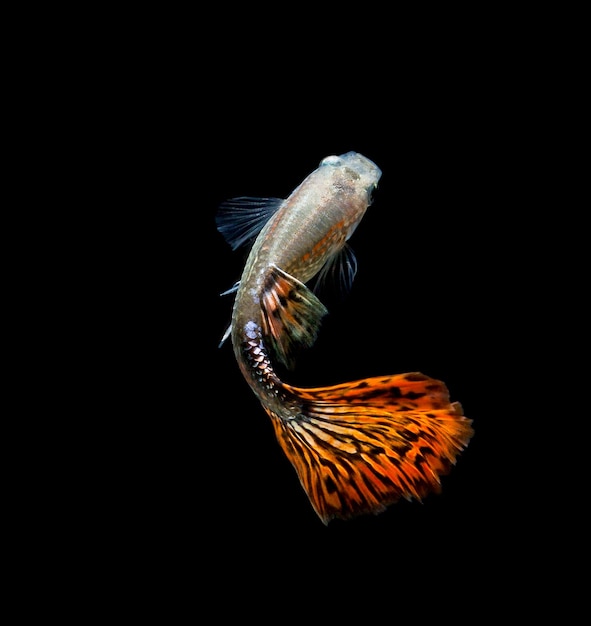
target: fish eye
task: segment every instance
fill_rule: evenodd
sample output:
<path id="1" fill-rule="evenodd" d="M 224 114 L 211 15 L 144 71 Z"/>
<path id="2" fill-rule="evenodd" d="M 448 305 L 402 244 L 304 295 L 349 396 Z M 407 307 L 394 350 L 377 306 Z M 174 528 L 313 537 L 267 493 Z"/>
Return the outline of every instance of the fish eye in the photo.
<path id="1" fill-rule="evenodd" d="M 374 192 L 377 188 L 377 183 L 376 183 L 369 186 L 367 191 L 368 197 L 368 203 L 369 205 L 373 203 L 373 194 Z"/>

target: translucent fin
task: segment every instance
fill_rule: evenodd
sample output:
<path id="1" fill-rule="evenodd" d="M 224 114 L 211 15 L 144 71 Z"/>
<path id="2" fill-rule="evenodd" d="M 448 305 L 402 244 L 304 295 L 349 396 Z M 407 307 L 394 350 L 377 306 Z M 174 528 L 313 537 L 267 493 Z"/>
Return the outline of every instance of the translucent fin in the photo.
<path id="1" fill-rule="evenodd" d="M 461 405 L 457 402 L 451 403 L 445 384 L 418 372 L 398 375 L 370 378 L 334 386 L 305 389 L 285 385 L 285 389 L 302 405 L 299 417 L 289 420 L 281 419 L 267 408 L 279 443 L 295 469 L 315 511 L 326 525 L 333 518 L 346 519 L 367 513 L 377 514 L 401 498 L 420 500 L 428 494 L 441 491 L 440 476 L 447 474 L 461 450 L 467 446 L 473 434 L 470 420 L 464 417 Z"/>
<path id="2" fill-rule="evenodd" d="M 220 296 L 228 295 L 236 292 L 240 285 L 240 281 L 237 281 L 231 288 L 221 293 Z M 218 346 L 220 349 L 224 343 L 231 333 L 232 328 L 231 323 L 226 330 Z"/>
<path id="3" fill-rule="evenodd" d="M 231 333 L 232 327 L 233 326 L 229 325 L 226 330 L 219 344 L 218 343 L 218 348 L 221 348 L 224 343 L 230 335 Z"/>
<path id="4" fill-rule="evenodd" d="M 347 243 L 337 254 L 330 258 L 320 270 L 315 280 L 313 290 L 315 294 L 324 293 L 327 288 L 336 289 L 340 296 L 344 296 L 350 291 L 357 271 L 357 261 L 354 253 L 351 247 Z"/>
<path id="5" fill-rule="evenodd" d="M 240 285 L 240 281 L 237 281 L 231 288 L 221 293 L 220 296 L 223 296 L 231 294 L 236 292 L 238 289 Z"/>
<path id="6" fill-rule="evenodd" d="M 265 338 L 278 360 L 287 367 L 292 367 L 295 352 L 299 349 L 311 346 L 316 339 L 322 318 L 327 312 L 326 308 L 307 286 L 282 270 L 275 265 L 271 265 L 264 284 L 261 298 L 262 318 L 262 330 Z"/>
<path id="7" fill-rule="evenodd" d="M 225 201 L 220 206 L 216 218 L 217 229 L 231 246 L 233 250 L 254 240 L 270 218 L 280 207 L 284 200 L 277 198 L 257 198 L 244 196 Z"/>

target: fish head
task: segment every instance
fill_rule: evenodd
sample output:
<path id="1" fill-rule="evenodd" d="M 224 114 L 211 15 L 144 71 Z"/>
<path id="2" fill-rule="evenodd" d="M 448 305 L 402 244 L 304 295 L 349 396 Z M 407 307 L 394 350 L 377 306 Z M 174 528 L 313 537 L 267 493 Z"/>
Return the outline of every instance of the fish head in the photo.
<path id="1" fill-rule="evenodd" d="M 351 151 L 340 155 L 333 155 L 325 157 L 320 163 L 320 167 L 328 167 L 337 168 L 345 174 L 354 179 L 356 188 L 361 189 L 366 191 L 368 198 L 368 207 L 372 201 L 372 194 L 376 187 L 381 177 L 382 173 L 381 169 L 372 161 L 358 152 Z"/>
<path id="2" fill-rule="evenodd" d="M 349 169 L 360 177 L 360 184 L 369 188 L 375 188 L 382 174 L 381 169 L 372 161 L 358 152 L 351 151 L 343 154 L 327 156 L 321 161 L 320 166 L 336 167 Z"/>
<path id="3" fill-rule="evenodd" d="M 358 202 L 348 203 L 348 211 L 354 210 L 355 215 L 350 215 L 348 230 L 346 240 L 350 237 L 361 220 L 368 206 L 372 204 L 374 191 L 382 174 L 381 169 L 372 161 L 358 152 L 351 151 L 343 154 L 328 156 L 321 161 L 320 168 L 333 168 L 339 184 L 348 189 L 349 197 L 356 196 Z"/>

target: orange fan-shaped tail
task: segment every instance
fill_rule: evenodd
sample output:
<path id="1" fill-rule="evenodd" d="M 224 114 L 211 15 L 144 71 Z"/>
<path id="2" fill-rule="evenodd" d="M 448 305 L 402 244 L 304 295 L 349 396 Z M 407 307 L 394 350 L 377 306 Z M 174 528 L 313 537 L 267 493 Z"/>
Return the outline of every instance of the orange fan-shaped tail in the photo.
<path id="1" fill-rule="evenodd" d="M 293 395 L 301 408 L 298 417 L 290 420 L 282 419 L 269 410 L 278 441 L 295 469 L 315 511 L 326 525 L 333 518 L 347 519 L 365 513 L 378 513 L 401 498 L 420 500 L 429 493 L 440 491 L 440 476 L 448 473 L 457 456 L 468 444 L 473 434 L 472 421 L 464 417 L 461 405 L 457 402 L 451 403 L 445 384 L 420 373 L 408 373 L 399 375 L 370 378 L 333 386 L 316 388 L 301 388 L 285 385 L 286 391 Z"/>

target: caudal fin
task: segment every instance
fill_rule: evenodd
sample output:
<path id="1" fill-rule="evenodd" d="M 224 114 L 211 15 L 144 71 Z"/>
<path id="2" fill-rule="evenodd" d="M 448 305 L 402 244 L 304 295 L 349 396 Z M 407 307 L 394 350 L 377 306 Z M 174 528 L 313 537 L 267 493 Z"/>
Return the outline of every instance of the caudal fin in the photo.
<path id="1" fill-rule="evenodd" d="M 448 473 L 457 456 L 468 444 L 473 434 L 472 420 L 465 418 L 459 402 L 450 403 L 448 391 L 444 383 L 419 373 L 407 373 L 400 375 L 377 377 L 322 388 L 300 388 L 286 385 L 286 390 L 293 394 L 301 408 L 299 416 L 290 420 L 281 419 L 269 411 L 278 441 L 294 467 L 315 511 L 326 525 L 333 518 L 347 519 L 365 513 L 378 513 L 401 498 L 422 500 L 428 493 L 440 491 L 440 476 Z"/>

